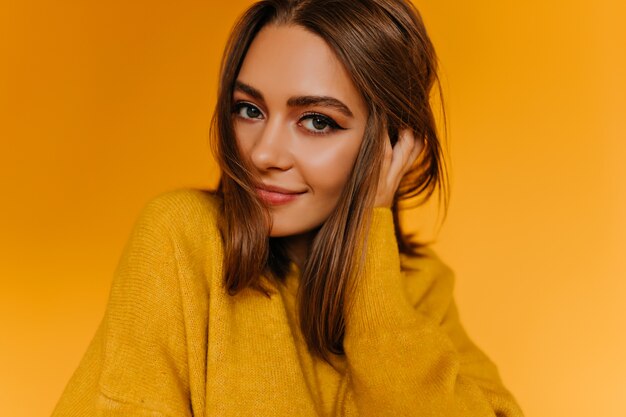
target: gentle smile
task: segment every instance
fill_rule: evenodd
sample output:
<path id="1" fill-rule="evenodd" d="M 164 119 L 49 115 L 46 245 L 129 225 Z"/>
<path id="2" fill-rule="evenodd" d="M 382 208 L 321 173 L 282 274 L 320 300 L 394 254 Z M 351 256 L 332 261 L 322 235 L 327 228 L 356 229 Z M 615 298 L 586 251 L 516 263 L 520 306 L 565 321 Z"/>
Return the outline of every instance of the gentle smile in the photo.
<path id="1" fill-rule="evenodd" d="M 257 194 L 265 203 L 272 205 L 278 205 L 285 204 L 294 200 L 306 192 L 294 192 L 280 189 L 280 190 L 276 187 L 269 187 L 267 188 L 256 188 Z"/>

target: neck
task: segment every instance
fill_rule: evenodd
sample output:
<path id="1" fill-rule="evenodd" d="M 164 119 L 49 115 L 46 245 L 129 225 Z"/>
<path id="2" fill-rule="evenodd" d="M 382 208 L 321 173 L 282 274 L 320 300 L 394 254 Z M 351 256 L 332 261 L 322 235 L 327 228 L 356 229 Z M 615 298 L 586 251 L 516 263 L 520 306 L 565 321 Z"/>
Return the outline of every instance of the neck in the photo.
<path id="1" fill-rule="evenodd" d="M 284 240 L 289 257 L 294 261 L 300 270 L 302 270 L 307 257 L 312 242 L 318 230 L 314 230 L 302 234 L 284 237 Z"/>

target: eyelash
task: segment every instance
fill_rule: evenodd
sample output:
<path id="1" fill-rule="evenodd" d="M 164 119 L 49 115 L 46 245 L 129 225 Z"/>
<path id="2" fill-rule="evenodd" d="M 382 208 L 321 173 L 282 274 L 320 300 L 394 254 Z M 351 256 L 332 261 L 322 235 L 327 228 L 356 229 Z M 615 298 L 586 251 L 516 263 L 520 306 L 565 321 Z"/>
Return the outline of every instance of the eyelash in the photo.
<path id="1" fill-rule="evenodd" d="M 328 132 L 318 132 L 304 128 L 308 133 L 315 135 L 327 135 L 332 133 L 338 130 L 346 130 L 339 125 L 331 118 L 320 113 L 312 112 L 305 112 L 299 120 L 299 124 L 306 119 L 320 118 L 330 129 Z M 238 114 L 242 108 L 247 107 L 255 108 L 260 111 L 257 106 L 247 102 L 236 102 L 233 108 L 233 113 L 239 117 Z"/>

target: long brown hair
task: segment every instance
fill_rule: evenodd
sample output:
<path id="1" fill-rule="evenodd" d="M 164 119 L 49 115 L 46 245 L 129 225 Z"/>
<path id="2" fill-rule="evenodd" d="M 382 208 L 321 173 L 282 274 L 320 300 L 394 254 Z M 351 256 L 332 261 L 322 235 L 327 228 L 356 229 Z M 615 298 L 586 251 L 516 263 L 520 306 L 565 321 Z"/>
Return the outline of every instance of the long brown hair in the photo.
<path id="1" fill-rule="evenodd" d="M 334 211 L 317 231 L 301 273 L 298 297 L 300 328 L 311 352 L 327 360 L 331 354 L 343 354 L 343 340 L 345 327 L 344 302 L 363 263 L 353 255 L 364 245 L 384 151 L 383 126 L 387 127 L 393 145 L 401 129 L 412 128 L 416 136 L 425 139 L 425 147 L 414 165 L 401 182 L 392 207 L 399 252 L 419 257 L 419 248 L 425 244 L 413 241 L 401 229 L 398 216 L 400 201 L 411 201 L 416 205 L 424 204 L 438 189 L 440 205 L 443 196 L 445 218 L 449 199 L 445 163 L 430 99 L 432 87 L 438 82 L 436 55 L 419 13 L 408 0 L 263 0 L 252 5 L 240 18 L 231 32 L 221 64 L 217 103 L 211 127 L 215 155 L 223 173 L 217 190 L 222 202 L 220 227 L 224 243 L 224 285 L 232 296 L 249 286 L 271 297 L 271 289 L 261 283 L 261 274 L 282 281 L 289 270 L 291 261 L 281 239 L 269 237 L 270 214 L 255 193 L 256 178 L 237 148 L 232 119 L 232 95 L 237 76 L 249 46 L 260 29 L 268 24 L 301 26 L 324 39 L 345 67 L 368 107 L 369 114 L 361 148 L 350 176 Z"/>

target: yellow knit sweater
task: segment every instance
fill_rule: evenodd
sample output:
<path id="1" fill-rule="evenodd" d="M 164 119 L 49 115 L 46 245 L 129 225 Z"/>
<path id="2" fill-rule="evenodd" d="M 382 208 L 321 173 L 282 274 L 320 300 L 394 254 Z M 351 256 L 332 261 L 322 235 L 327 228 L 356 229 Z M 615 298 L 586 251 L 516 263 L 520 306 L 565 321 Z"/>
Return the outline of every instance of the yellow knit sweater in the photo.
<path id="1" fill-rule="evenodd" d="M 116 270 L 104 318 L 53 412 L 53 417 L 88 416 L 149 416 L 153 417 L 268 416 L 416 416 L 484 416 L 517 417 L 523 415 L 513 396 L 503 385 L 496 367 L 468 337 L 460 323 L 453 295 L 453 274 L 429 248 L 424 258 L 409 258 L 398 253 L 390 208 L 374 208 L 364 274 L 356 289 L 354 309 L 348 314 L 344 345 L 346 356 L 333 356 L 331 365 L 309 354 L 295 315 L 299 272 L 294 263 L 285 285 L 262 278 L 278 292 L 270 299 L 249 288 L 232 298 L 221 285 L 223 250 L 216 222 L 216 197 L 197 189 L 180 189 L 161 194 L 150 201 L 141 212 Z"/>

